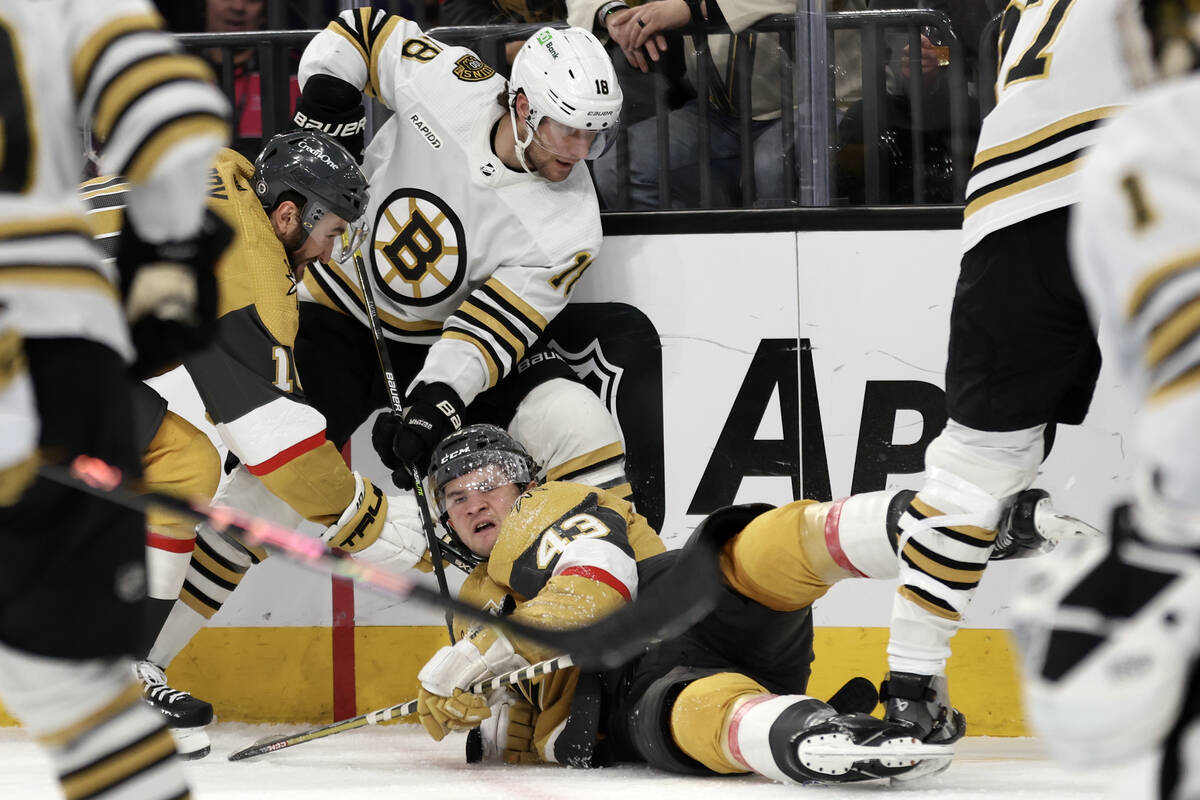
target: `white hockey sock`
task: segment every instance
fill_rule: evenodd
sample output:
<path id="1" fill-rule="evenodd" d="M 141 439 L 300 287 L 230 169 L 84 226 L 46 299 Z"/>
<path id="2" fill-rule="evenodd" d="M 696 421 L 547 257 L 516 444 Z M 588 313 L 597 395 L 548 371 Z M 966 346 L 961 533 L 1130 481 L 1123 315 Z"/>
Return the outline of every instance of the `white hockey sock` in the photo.
<path id="1" fill-rule="evenodd" d="M 163 535 L 148 530 L 146 552 L 148 579 L 148 594 L 150 598 L 164 600 L 174 600 L 178 598 L 195 545 L 195 539 L 179 539 Z"/>

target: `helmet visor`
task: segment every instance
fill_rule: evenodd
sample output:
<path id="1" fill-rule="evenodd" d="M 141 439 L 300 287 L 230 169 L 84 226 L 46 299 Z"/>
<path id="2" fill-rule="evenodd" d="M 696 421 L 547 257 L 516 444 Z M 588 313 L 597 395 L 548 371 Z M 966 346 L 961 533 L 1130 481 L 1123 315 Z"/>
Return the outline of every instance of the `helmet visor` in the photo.
<path id="1" fill-rule="evenodd" d="M 445 514 L 454 505 L 465 501 L 475 492 L 487 492 L 504 485 L 513 484 L 524 487 L 534 479 L 527 460 L 514 453 L 499 451 L 482 451 L 467 454 L 438 466 L 432 473 L 433 493 L 439 514 Z"/>
<path id="2" fill-rule="evenodd" d="M 604 153 L 615 139 L 616 123 L 602 130 L 588 130 L 572 127 L 549 117 L 544 117 L 540 122 L 534 136 L 535 143 L 555 156 L 570 160 L 592 160 Z"/>

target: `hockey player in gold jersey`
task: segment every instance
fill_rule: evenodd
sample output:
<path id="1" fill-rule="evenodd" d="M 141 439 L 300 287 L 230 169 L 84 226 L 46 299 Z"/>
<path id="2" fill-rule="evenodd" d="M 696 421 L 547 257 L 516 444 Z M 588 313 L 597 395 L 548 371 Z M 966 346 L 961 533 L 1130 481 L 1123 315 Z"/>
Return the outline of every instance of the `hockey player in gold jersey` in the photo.
<path id="1" fill-rule="evenodd" d="M 433 738 L 479 726 L 483 755 L 514 763 L 553 762 L 586 768 L 616 761 L 646 761 L 659 768 L 689 774 L 757 773 L 783 782 L 837 782 L 916 777 L 943 767 L 951 755 L 949 746 L 920 743 L 907 729 L 867 715 L 877 700 L 844 712 L 805 694 L 812 656 L 811 604 L 839 580 L 852 576 L 895 577 L 894 545 L 886 524 L 892 494 L 881 492 L 834 503 L 798 502 L 776 509 L 761 504 L 719 510 L 701 524 L 725 530 L 728 538 L 720 559 L 727 588 L 715 612 L 680 637 L 656 644 L 630 665 L 601 675 L 565 669 L 488 698 L 463 692 L 470 682 L 556 655 L 525 641 L 514 641 L 486 626 L 459 626 L 460 641 L 437 652 L 420 671 L 419 716 Z M 562 481 L 536 485 L 537 466 L 518 444 L 495 426 L 473 425 L 447 437 L 434 452 L 430 477 L 441 518 L 452 540 L 482 559 L 461 589 L 460 598 L 533 625 L 562 629 L 586 624 L 613 611 L 661 575 L 674 556 L 628 503 L 602 490 Z"/>
<path id="2" fill-rule="evenodd" d="M 351 470 L 325 434 L 325 420 L 307 401 L 295 369 L 292 350 L 299 322 L 296 285 L 310 261 L 329 259 L 334 246 L 366 205 L 366 184 L 358 166 L 340 146 L 318 131 L 299 131 L 278 135 L 268 142 L 253 165 L 230 148 L 220 151 L 208 176 L 208 205 L 234 228 L 237 238 L 216 269 L 219 289 L 217 336 L 214 344 L 182 361 L 226 447 L 241 461 L 214 500 L 295 527 L 303 518 L 327 527 L 322 538 L 360 558 L 398 570 L 414 565 L 426 551 L 414 498 L 409 494 L 386 497 L 370 480 Z M 203 525 L 198 540 L 192 526 L 167 514 L 149 514 L 150 587 L 163 631 L 138 670 L 148 697 L 170 720 L 191 757 L 204 755 L 210 746 L 202 727 L 212 720 L 211 705 L 168 687 L 162 670 L 223 603 L 249 568 L 266 554 L 239 549 Z M 165 407 L 164 400 L 142 385 L 138 392 L 146 477 L 151 488 L 211 496 L 220 479 L 220 462 L 208 438 Z M 127 185 L 103 176 L 82 186 L 97 241 L 107 245 L 120 225 Z"/>
<path id="3" fill-rule="evenodd" d="M 144 705 L 128 658 L 145 647 L 144 516 L 40 478 L 19 491 L 29 477 L 29 449 L 35 442 L 41 458 L 60 461 L 82 454 L 103 459 L 134 479 L 140 474 L 130 412 L 129 371 L 141 377 L 212 339 L 215 310 L 214 263 L 228 242 L 228 227 L 204 210 L 204 174 L 216 149 L 228 141 L 227 105 L 203 62 L 185 55 L 161 29 L 161 20 L 145 0 L 3 0 L 0 4 L 0 73 L 4 83 L 0 149 L 0 325 L 0 495 L 0 697 L 6 709 L 43 745 L 66 798 L 187 798 L 187 783 L 162 717 Z M 103 263 L 91 239 L 76 188 L 83 166 L 82 123 L 106 138 L 105 167 L 130 181 L 130 213 L 115 237 L 115 262 Z"/>

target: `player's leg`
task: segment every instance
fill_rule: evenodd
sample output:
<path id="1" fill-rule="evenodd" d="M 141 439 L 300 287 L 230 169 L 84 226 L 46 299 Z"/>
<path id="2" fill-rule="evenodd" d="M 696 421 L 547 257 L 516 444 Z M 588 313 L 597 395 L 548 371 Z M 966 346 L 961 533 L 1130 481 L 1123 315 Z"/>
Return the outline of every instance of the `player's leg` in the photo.
<path id="1" fill-rule="evenodd" d="M 686 774 L 730 774 L 754 772 L 780 782 L 846 782 L 896 777 L 924 770 L 949 758 L 948 749 L 919 743 L 906 730 L 861 713 L 840 714 L 826 702 L 801 694 L 782 695 L 770 693 L 763 685 L 743 674 L 678 667 L 652 683 L 625 717 L 625 735 L 645 761 L 661 769 Z"/>
<path id="2" fill-rule="evenodd" d="M 599 398 L 581 383 L 567 364 L 544 347 L 534 347 L 511 374 L 473 403 L 467 413 L 471 421 L 485 421 L 500 425 L 525 446 L 530 454 L 545 471 L 546 480 L 572 481 L 604 489 L 627 499 L 632 499 L 632 491 L 624 470 L 625 452 L 615 420 Z"/>
<path id="3" fill-rule="evenodd" d="M 0 563 L 0 639 L 4 646 L 0 671 L 0 689 L 6 706 L 42 739 L 69 796 L 109 797 L 112 787 L 134 785 L 140 798 L 186 797 L 186 785 L 163 719 L 144 705 L 127 656 L 145 648 L 145 516 L 39 478 L 15 505 L 0 509 L 0 541 L 6 556 Z M 51 457 L 65 459 L 81 452 L 97 456 L 135 478 L 140 472 L 124 364 L 114 352 L 94 342 L 62 339 L 26 341 L 41 423 L 40 448 Z M 80 402 L 79 386 L 88 386 L 88 402 Z"/>
<path id="4" fill-rule="evenodd" d="M 1079 423 L 1086 413 L 1099 367 L 1099 354 L 1083 302 L 1071 276 L 1066 248 L 1067 210 L 1044 214 L 990 234 L 964 256 L 952 311 L 946 394 L 951 421 L 926 452 L 926 482 L 900 518 L 899 566 L 901 583 L 894 601 L 888 651 L 890 672 L 882 693 L 888 698 L 887 719 L 910 722 L 924 740 L 953 741 L 966 730 L 961 715 L 951 709 L 944 676 L 950 638 L 956 633 L 990 558 L 1003 506 L 1032 483 L 1044 454 L 1045 423 Z"/>

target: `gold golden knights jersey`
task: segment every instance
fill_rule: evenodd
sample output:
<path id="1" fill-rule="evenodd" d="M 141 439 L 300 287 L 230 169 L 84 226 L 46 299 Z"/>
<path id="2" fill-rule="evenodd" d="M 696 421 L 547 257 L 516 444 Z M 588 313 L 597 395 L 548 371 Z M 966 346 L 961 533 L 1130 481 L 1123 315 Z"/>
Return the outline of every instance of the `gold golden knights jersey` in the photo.
<path id="1" fill-rule="evenodd" d="M 1082 177 L 1084 194 L 1072 220 L 1072 259 L 1077 278 L 1095 318 L 1114 326 L 1121 367 L 1147 405 L 1144 417 L 1165 413 L 1178 415 L 1170 440 L 1143 444 L 1141 458 L 1151 459 L 1194 446 L 1195 419 L 1200 410 L 1200 286 L 1200 146 L 1195 135 L 1200 123 L 1200 75 L 1154 89 L 1106 127 Z"/>
<path id="2" fill-rule="evenodd" d="M 0 110 L 0 293 L 14 311 L 16 327 L 25 338 L 76 337 L 101 342 L 128 358 L 132 352 L 111 266 L 103 266 L 91 239 L 76 188 L 84 167 L 81 124 L 105 140 L 106 167 L 136 184 L 146 181 L 169 154 L 188 150 L 202 159 L 227 140 L 226 101 L 210 82 L 210 70 L 201 60 L 180 54 L 173 40 L 161 31 L 161 20 L 146 0 L 1 0 L 0 5 L 0 75 L 4 86 Z"/>
<path id="3" fill-rule="evenodd" d="M 601 490 L 575 483 L 549 482 L 522 495 L 504 520 L 489 560 L 475 569 L 462 586 L 459 599 L 482 608 L 499 611 L 507 594 L 517 601 L 511 618 L 536 627 L 563 629 L 584 626 L 612 612 L 636 596 L 638 589 L 638 562 L 665 551 L 664 544 L 646 520 L 625 500 Z M 566 763 L 581 739 L 591 744 L 591 738 L 572 727 L 568 731 L 568 719 L 581 678 L 577 667 L 549 674 L 522 688 L 537 711 L 533 737 L 539 754 L 546 761 Z M 532 663 L 559 655 L 531 642 L 515 641 L 516 651 Z M 460 619 L 456 623 L 460 637 L 471 625 Z M 595 677 L 583 675 L 584 686 Z"/>
<path id="4" fill-rule="evenodd" d="M 363 248 L 384 332 L 391 339 L 432 345 L 417 382 L 446 382 L 467 402 L 505 376 L 567 302 L 572 289 L 597 254 L 601 240 L 598 204 L 587 168 L 580 163 L 562 183 L 553 183 L 506 167 L 491 149 L 494 126 L 510 124 L 508 114 L 497 102 L 507 83 L 468 49 L 447 45 L 424 35 L 414 22 L 367 8 L 343 12 L 307 46 L 299 68 L 301 85 L 313 74 L 331 74 L 365 90 L 396 112 L 376 133 L 363 160 L 371 191 L 367 214 L 371 245 Z M 310 268 L 303 281 L 302 299 L 312 299 L 365 321 L 361 288 L 351 260 Z"/>
<path id="5" fill-rule="evenodd" d="M 293 348 L 299 320 L 296 284 L 287 255 L 251 185 L 254 165 L 231 149 L 221 150 L 209 175 L 208 203 L 235 231 L 234 241 L 217 266 L 219 317 L 216 341 L 211 347 L 183 361 L 223 442 L 271 491 L 307 518 L 322 524 L 332 524 L 354 498 L 355 481 L 353 475 L 331 442 L 326 441 L 324 416 L 306 402 L 294 367 Z M 90 209 L 89 217 L 96 239 L 110 256 L 114 251 L 128 187 L 118 179 L 100 177 L 84 184 L 80 190 Z"/>
<path id="6" fill-rule="evenodd" d="M 997 105 L 984 120 L 968 185 L 963 227 L 964 253 L 989 233 L 1027 218 L 1075 203 L 1079 196 L 1077 173 L 1085 150 L 1096 140 L 1098 126 L 1125 102 L 1131 87 L 1118 35 L 1117 14 L 1121 0 L 1012 0 L 1003 14 L 999 36 L 1000 59 L 995 90 Z"/>

